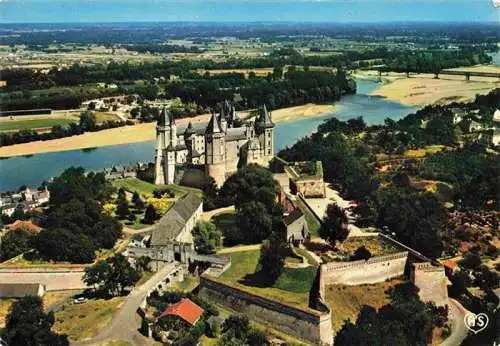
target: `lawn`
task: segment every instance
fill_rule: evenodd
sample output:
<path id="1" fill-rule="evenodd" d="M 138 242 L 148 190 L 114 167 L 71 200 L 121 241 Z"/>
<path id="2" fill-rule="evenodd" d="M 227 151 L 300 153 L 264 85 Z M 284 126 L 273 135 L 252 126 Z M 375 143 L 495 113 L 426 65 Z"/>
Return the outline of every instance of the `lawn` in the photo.
<path id="1" fill-rule="evenodd" d="M 318 219 L 302 201 L 299 197 L 295 201 L 296 204 L 299 208 L 305 215 L 306 221 L 307 221 L 309 230 L 312 238 L 316 238 L 319 237 L 319 230 L 321 226 L 321 225 Z"/>
<path id="2" fill-rule="evenodd" d="M 46 118 L 44 119 L 18 120 L 4 120 L 0 121 L 0 132 L 5 131 L 13 131 L 34 129 L 49 128 L 55 125 L 66 125 L 73 122 L 76 123 L 79 121 L 74 119 L 68 118 Z"/>
<path id="3" fill-rule="evenodd" d="M 378 284 L 352 286 L 336 285 L 327 286 L 325 294 L 325 299 L 332 312 L 332 323 L 334 332 L 340 330 L 343 324 L 344 320 L 349 319 L 354 323 L 360 310 L 363 305 L 368 305 L 378 309 L 384 305 L 390 303 L 390 301 L 386 292 L 390 288 L 403 281 L 395 279 L 388 282 L 376 283 Z"/>
<path id="4" fill-rule="evenodd" d="M 316 275 L 316 268 L 312 267 L 300 268 L 295 269 L 289 268 L 284 268 L 283 272 L 275 283 L 266 283 L 266 280 L 258 272 L 258 265 L 260 254 L 260 249 L 240 252 L 228 253 L 227 256 L 231 257 L 231 265 L 229 269 L 221 275 L 220 280 L 233 285 L 250 293 L 262 296 L 302 308 L 308 307 L 309 291 L 312 285 Z"/>
<path id="5" fill-rule="evenodd" d="M 129 192 L 133 192 L 137 191 L 140 195 L 151 196 L 155 189 L 168 188 L 176 194 L 176 197 L 180 197 L 186 193 L 191 192 L 195 194 L 201 198 L 203 194 L 201 190 L 194 188 L 187 187 L 174 184 L 166 185 L 157 185 L 141 180 L 137 178 L 126 178 L 112 181 L 113 186 L 117 188 L 123 188 Z"/>
<path id="6" fill-rule="evenodd" d="M 76 304 L 68 303 L 61 306 L 55 313 L 56 320 L 53 330 L 61 334 L 67 334 L 70 341 L 76 341 L 91 337 L 95 335 L 111 321 L 112 317 L 124 300 L 124 297 L 116 297 L 108 300 L 100 299 L 91 299 L 82 304 Z"/>

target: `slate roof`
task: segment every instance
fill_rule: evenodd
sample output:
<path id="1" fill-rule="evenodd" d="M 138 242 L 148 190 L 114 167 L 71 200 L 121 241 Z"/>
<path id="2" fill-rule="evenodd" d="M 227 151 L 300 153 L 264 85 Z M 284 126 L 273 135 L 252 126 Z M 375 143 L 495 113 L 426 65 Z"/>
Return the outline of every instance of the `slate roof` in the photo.
<path id="1" fill-rule="evenodd" d="M 226 132 L 226 135 L 225 140 L 228 141 L 234 141 L 239 140 L 246 139 L 246 128 L 244 127 L 239 127 L 237 128 L 228 128 Z"/>
<path id="2" fill-rule="evenodd" d="M 192 193 L 189 193 L 174 203 L 172 207 L 160 220 L 153 231 L 150 246 L 163 246 L 175 240 L 175 239 L 181 232 L 186 222 L 198 208 L 202 202 L 202 200 Z"/>
<path id="3" fill-rule="evenodd" d="M 219 133 L 221 132 L 220 127 L 218 122 L 217 117 L 215 113 L 212 113 L 212 116 L 210 120 L 206 129 L 206 133 L 212 134 L 215 133 Z"/>
<path id="4" fill-rule="evenodd" d="M 160 315 L 160 318 L 166 316 L 177 316 L 186 321 L 189 325 L 194 326 L 199 319 L 202 315 L 204 311 L 203 309 L 189 299 L 187 298 L 182 298 L 179 302 L 171 305 Z"/>
<path id="5" fill-rule="evenodd" d="M 304 215 L 301 210 L 300 210 L 297 208 L 284 218 L 283 221 L 287 226 L 291 224 L 299 219 Z"/>

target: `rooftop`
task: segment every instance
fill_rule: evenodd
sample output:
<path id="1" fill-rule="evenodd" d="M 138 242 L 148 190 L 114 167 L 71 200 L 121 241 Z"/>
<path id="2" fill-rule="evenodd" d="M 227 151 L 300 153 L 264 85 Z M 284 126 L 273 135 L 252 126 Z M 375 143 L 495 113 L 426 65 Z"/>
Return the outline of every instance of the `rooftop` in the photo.
<path id="1" fill-rule="evenodd" d="M 173 206 L 160 220 L 152 232 L 151 242 L 151 246 L 163 246 L 176 239 L 184 227 L 187 221 L 199 207 L 202 202 L 201 199 L 192 193 L 188 193 L 183 197 L 176 201 Z"/>
<path id="2" fill-rule="evenodd" d="M 176 316 L 180 318 L 189 324 L 189 325 L 194 326 L 204 312 L 204 310 L 196 304 L 187 298 L 182 298 L 179 302 L 171 305 L 160 315 L 160 318 L 167 316 Z"/>

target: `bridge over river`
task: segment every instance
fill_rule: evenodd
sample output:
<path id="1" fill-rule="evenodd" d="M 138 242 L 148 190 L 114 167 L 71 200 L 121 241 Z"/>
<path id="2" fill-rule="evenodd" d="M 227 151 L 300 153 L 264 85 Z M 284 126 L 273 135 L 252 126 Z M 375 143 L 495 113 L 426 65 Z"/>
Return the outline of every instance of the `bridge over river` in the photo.
<path id="1" fill-rule="evenodd" d="M 434 72 L 434 78 L 439 80 L 439 75 L 443 75 L 464 76 L 466 81 L 470 81 L 471 77 L 481 77 L 498 78 L 500 81 L 500 72 L 491 72 L 479 71 L 455 70 L 443 69 L 438 72 Z M 422 74 L 426 74 L 419 72 L 406 72 L 407 78 L 417 75 Z M 378 69 L 378 76 L 380 81 L 382 77 L 382 72 L 387 72 L 382 69 Z"/>

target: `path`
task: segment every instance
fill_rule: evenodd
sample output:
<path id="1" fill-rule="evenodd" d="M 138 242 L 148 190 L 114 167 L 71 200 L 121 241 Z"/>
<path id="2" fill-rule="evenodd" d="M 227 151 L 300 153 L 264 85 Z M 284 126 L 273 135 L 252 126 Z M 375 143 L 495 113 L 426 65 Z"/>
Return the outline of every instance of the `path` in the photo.
<path id="1" fill-rule="evenodd" d="M 234 205 L 232 206 L 220 208 L 205 212 L 202 213 L 201 218 L 204 221 L 209 221 L 215 216 L 220 214 L 225 213 L 235 212 L 235 208 Z"/>
<path id="2" fill-rule="evenodd" d="M 88 340 L 72 343 L 72 345 L 82 346 L 85 345 L 101 345 L 102 343 L 114 340 L 121 340 L 126 341 L 134 345 L 150 345 L 154 344 L 154 340 L 146 337 L 138 332 L 139 325 L 136 320 L 137 313 L 136 312 L 149 291 L 167 276 L 176 267 L 175 263 L 168 263 L 156 273 L 147 281 L 142 285 L 134 288 L 125 299 L 121 307 L 115 314 L 111 322 L 94 337 Z"/>
<path id="3" fill-rule="evenodd" d="M 467 336 L 469 332 L 464 322 L 464 318 L 468 311 L 457 301 L 455 299 L 449 298 L 448 307 L 449 305 L 449 312 L 451 316 L 450 320 L 451 324 L 451 335 L 442 342 L 439 346 L 453 346 L 460 345 Z"/>
<path id="4" fill-rule="evenodd" d="M 252 245 L 247 245 L 237 246 L 226 248 L 224 248 L 218 251 L 217 252 L 218 256 L 220 254 L 224 254 L 238 252 L 247 251 L 258 250 L 261 248 L 262 244 L 254 244 Z"/>

